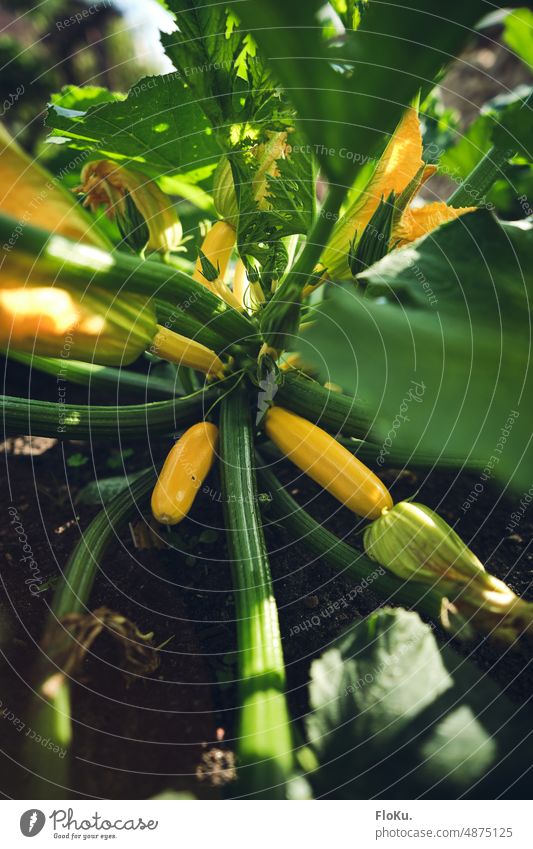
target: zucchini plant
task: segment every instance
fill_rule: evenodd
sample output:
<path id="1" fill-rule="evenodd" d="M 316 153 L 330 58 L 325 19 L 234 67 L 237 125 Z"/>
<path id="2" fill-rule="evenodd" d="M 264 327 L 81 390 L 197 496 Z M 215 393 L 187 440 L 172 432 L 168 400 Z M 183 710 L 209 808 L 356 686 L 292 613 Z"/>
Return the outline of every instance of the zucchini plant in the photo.
<path id="1" fill-rule="evenodd" d="M 163 527 L 184 521 L 214 465 L 220 470 L 228 553 L 233 577 L 240 701 L 237 740 L 241 797 L 288 798 L 302 773 L 317 773 L 300 728 L 291 722 L 280 628 L 263 527 L 274 521 L 332 568 L 359 583 L 380 567 L 372 587 L 377 594 L 432 619 L 457 640 L 492 639 L 512 648 L 532 634 L 533 606 L 492 575 L 443 517 L 421 504 L 395 501 L 379 475 L 380 467 L 458 468 L 495 477 L 518 498 L 531 471 L 529 342 L 533 224 L 501 222 L 481 202 L 507 162 L 532 162 L 530 94 L 524 94 L 492 118 L 491 145 L 448 201 L 422 202 L 420 192 L 439 165 L 427 160 L 422 131 L 423 106 L 443 72 L 443 63 L 458 54 L 486 7 L 482 1 L 441 3 L 412 0 L 408 7 L 375 3 L 247 3 L 205 6 L 193 0 L 166 0 L 177 27 L 161 39 L 176 72 L 141 80 L 127 96 L 69 86 L 52 97 L 46 121 L 52 141 L 82 152 L 83 165 L 74 194 L 32 161 L 4 131 L 0 167 L 7 187 L 0 209 L 0 239 L 5 249 L 0 275 L 0 341 L 9 359 L 92 389 L 88 405 L 3 396 L 3 431 L 127 446 L 144 437 L 167 439 L 168 456 L 155 482 L 147 471 L 89 526 L 60 581 L 37 668 L 48 695 L 37 694 L 48 726 L 69 746 L 73 734 L 68 689 L 81 618 L 92 616 L 89 597 L 98 561 L 117 528 L 150 489 L 152 517 Z M 270 467 L 282 457 L 296 466 L 364 524 L 363 550 L 355 549 L 316 522 L 284 489 Z M 206 220 L 187 233 L 179 211 L 198 203 Z M 104 403 L 108 389 L 136 394 L 136 404 Z M 175 365 L 171 372 L 140 375 L 141 360 Z M 39 189 L 45 199 L 21 226 L 19 220 Z M 93 563 L 82 569 L 82 547 L 90 549 Z M 56 783 L 60 799 L 69 779 L 64 772 Z M 325 793 L 326 772 L 310 784 Z M 116 229 L 101 227 L 102 209 Z M 118 629 L 109 614 L 103 624 Z M 309 726 L 316 741 L 317 718 Z M 38 777 L 40 764 L 27 765 Z"/>

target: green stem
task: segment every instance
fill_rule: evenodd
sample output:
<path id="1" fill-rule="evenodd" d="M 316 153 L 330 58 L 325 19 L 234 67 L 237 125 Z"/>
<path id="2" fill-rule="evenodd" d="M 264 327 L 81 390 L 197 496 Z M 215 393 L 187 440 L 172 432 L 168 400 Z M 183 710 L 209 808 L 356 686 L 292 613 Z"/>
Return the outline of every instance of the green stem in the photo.
<path id="1" fill-rule="evenodd" d="M 332 184 L 329 189 L 325 201 L 309 234 L 303 251 L 261 314 L 261 327 L 266 343 L 277 350 L 287 349 L 287 337 L 296 332 L 299 325 L 302 292 L 313 273 L 335 224 L 339 217 L 339 210 L 347 190 L 343 185 Z"/>
<path id="2" fill-rule="evenodd" d="M 195 382 L 195 375 L 192 369 L 182 366 L 178 366 L 177 370 L 178 374 L 178 378 L 185 393 L 188 394 L 192 394 L 199 389 Z"/>
<path id="3" fill-rule="evenodd" d="M 182 427 L 202 420 L 205 412 L 218 395 L 218 388 L 212 387 L 195 394 L 170 400 L 134 405 L 112 406 L 93 406 L 55 403 L 9 396 L 0 396 L 3 414 L 3 436 L 12 436 L 25 433 L 37 436 L 55 437 L 61 440 L 107 439 L 111 438 L 125 440 L 171 434 Z"/>
<path id="4" fill-rule="evenodd" d="M 322 560 L 336 571 L 351 577 L 363 593 L 366 585 L 386 601 L 398 605 L 415 608 L 423 614 L 439 622 L 442 598 L 442 594 L 425 585 L 410 581 L 405 582 L 386 572 L 384 568 L 340 539 L 317 522 L 289 495 L 273 473 L 264 466 L 257 468 L 262 488 L 272 497 L 268 507 L 268 516 L 287 529 L 290 535 L 309 550 L 316 557 Z"/>
<path id="5" fill-rule="evenodd" d="M 486 464 L 486 459 L 473 457 L 445 456 L 440 456 L 438 452 L 419 451 L 416 447 L 412 450 L 392 446 L 388 454 L 384 455 L 383 462 L 379 462 L 381 448 L 377 445 L 363 440 L 353 440 L 337 436 L 337 440 L 364 462 L 375 466 L 416 468 L 425 469 L 433 467 L 456 469 L 482 470 Z"/>
<path id="6" fill-rule="evenodd" d="M 279 296 L 282 300 L 284 291 L 297 291 L 300 295 L 311 277 L 333 229 L 339 218 L 339 210 L 346 194 L 348 188 L 340 184 L 332 184 L 329 189 L 324 203 L 318 214 L 317 219 L 307 238 L 305 246 L 297 261 L 292 268 L 272 300 Z"/>
<path id="7" fill-rule="evenodd" d="M 95 579 L 106 551 L 149 495 L 155 482 L 155 471 L 150 467 L 113 499 L 91 522 L 70 556 L 51 604 L 40 657 L 33 675 L 34 684 L 28 726 L 43 739 L 49 739 L 59 752 L 41 745 L 29 736 L 25 744 L 25 766 L 33 774 L 31 780 L 31 797 L 36 798 L 65 798 L 65 790 L 70 790 L 72 728 L 70 678 L 61 671 L 65 658 L 77 645 L 76 640 L 60 622 L 67 614 L 88 612 L 88 605 Z"/>
<path id="8" fill-rule="evenodd" d="M 302 416 L 311 420 L 325 429 L 335 432 L 342 430 L 346 435 L 360 437 L 368 437 L 372 419 L 370 412 L 361 408 L 361 403 L 354 398 L 340 393 L 332 392 L 313 380 L 295 372 L 288 372 L 283 375 L 283 382 L 279 385 L 275 398 L 275 403 L 285 407 Z"/>
<path id="9" fill-rule="evenodd" d="M 51 624 L 68 613 L 87 613 L 87 602 L 97 573 L 106 550 L 128 523 L 138 512 L 140 506 L 151 492 L 156 482 L 156 470 L 151 467 L 144 471 L 115 496 L 108 503 L 91 522 L 81 537 L 70 557 L 64 571 L 62 580 L 55 592 L 51 606 Z"/>
<path id="10" fill-rule="evenodd" d="M 238 658 L 241 706 L 238 751 L 243 792 L 256 798 L 284 798 L 285 786 L 293 768 L 292 741 L 289 715 L 285 697 L 285 671 L 277 612 L 259 509 L 254 464 L 253 430 L 246 392 L 240 387 L 224 399 L 221 405 L 221 469 L 223 498 L 236 602 Z"/>
<path id="11" fill-rule="evenodd" d="M 448 205 L 457 208 L 467 206 L 480 206 L 486 203 L 486 194 L 497 179 L 503 177 L 509 158 L 513 156 L 515 152 L 512 148 L 500 147 L 493 145 L 469 174 L 460 184 L 447 201 Z"/>
<path id="12" fill-rule="evenodd" d="M 160 397 L 175 397 L 174 387 L 169 382 L 153 376 L 147 376 L 136 372 L 74 360 L 40 356 L 10 349 L 8 353 L 9 358 L 41 372 L 49 374 L 67 383 L 89 386 L 96 391 L 107 391 L 116 394 L 122 389 L 145 398 L 154 394 Z"/>

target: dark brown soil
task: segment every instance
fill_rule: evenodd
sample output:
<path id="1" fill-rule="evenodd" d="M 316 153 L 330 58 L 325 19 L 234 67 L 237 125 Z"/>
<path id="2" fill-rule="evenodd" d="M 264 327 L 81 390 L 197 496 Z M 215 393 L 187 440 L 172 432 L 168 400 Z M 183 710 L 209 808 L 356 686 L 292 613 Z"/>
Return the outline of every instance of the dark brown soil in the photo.
<path id="1" fill-rule="evenodd" d="M 174 549 L 135 550 L 130 533 L 125 533 L 106 558 L 91 598 L 91 610 L 104 605 L 125 615 L 144 633 L 153 631 L 155 644 L 162 645 L 159 669 L 152 676 L 123 675 L 116 643 L 104 635 L 95 642 L 74 688 L 75 766 L 73 786 L 57 793 L 57 797 L 144 798 L 172 789 L 214 799 L 234 776 L 233 742 L 237 701 L 234 660 L 235 640 L 231 576 L 225 548 L 218 480 L 215 471 L 189 517 L 170 538 Z M 5 481 L 0 493 L 1 598 L 0 603 L 0 749 L 0 789 L 7 797 L 24 798 L 31 795 L 21 747 L 22 735 L 9 713 L 26 722 L 33 664 L 53 588 L 33 597 L 25 581 L 28 575 L 9 509 L 15 507 L 43 581 L 54 580 L 98 508 L 76 505 L 77 492 L 90 480 L 118 474 L 116 450 L 105 443 L 60 444 L 51 440 L 21 438 L 3 443 L 2 458 Z M 302 545 L 292 542 L 280 528 L 270 527 L 267 537 L 284 642 L 292 716 L 300 721 L 307 709 L 307 686 L 310 662 L 356 620 L 387 601 L 375 597 L 371 590 L 329 616 L 328 606 L 345 596 L 350 587 L 349 579 L 334 574 L 322 561 L 311 561 Z M 413 495 L 452 522 L 460 515 L 459 532 L 491 570 L 525 598 L 533 598 L 531 583 L 533 568 L 533 511 L 526 512 L 517 529 L 507 530 L 514 504 L 489 485 L 464 515 L 461 506 L 479 479 L 475 475 L 384 470 L 382 475 L 397 499 Z M 531 694 L 530 658 L 525 649 L 510 651 L 482 643 L 474 648 L 458 647 L 499 682 L 512 700 L 520 701 Z M 361 529 L 354 526 L 354 516 L 285 464 L 277 470 L 290 491 L 318 519 L 359 547 Z M 165 439 L 151 445 L 141 444 L 123 462 L 128 473 L 162 460 L 168 447 Z M 10 366 L 6 392 L 23 395 L 25 370 Z M 31 394 L 54 398 L 54 380 L 34 375 Z M 85 398 L 85 389 L 70 387 L 69 402 Z"/>

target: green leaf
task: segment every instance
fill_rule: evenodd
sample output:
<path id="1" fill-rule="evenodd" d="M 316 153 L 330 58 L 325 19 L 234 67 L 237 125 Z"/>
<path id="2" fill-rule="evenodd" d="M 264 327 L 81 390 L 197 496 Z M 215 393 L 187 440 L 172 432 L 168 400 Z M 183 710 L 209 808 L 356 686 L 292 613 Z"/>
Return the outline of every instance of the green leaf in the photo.
<path id="1" fill-rule="evenodd" d="M 315 170 L 312 156 L 307 145 L 303 144 L 303 138 L 297 133 L 289 136 L 288 141 L 291 149 L 286 158 L 278 160 L 277 165 L 278 175 L 268 177 L 268 202 L 271 207 L 271 212 L 279 222 L 279 229 L 286 235 L 301 233 L 306 234 L 313 223 L 316 207 Z"/>
<path id="2" fill-rule="evenodd" d="M 222 5 L 207 5 L 195 0 L 170 0 L 169 7 L 175 13 L 178 31 L 161 37 L 166 52 L 181 78 L 190 88 L 196 100 L 215 129 L 220 142 L 228 148 L 245 138 L 255 138 L 260 128 L 280 129 L 292 112 L 284 102 L 278 87 L 273 84 L 270 70 L 257 52 L 255 43 L 250 35 L 240 29 L 237 16 Z"/>
<path id="3" fill-rule="evenodd" d="M 142 78 L 131 90 L 125 100 L 117 100 L 113 94 L 108 101 L 101 89 L 97 90 L 97 105 L 89 106 L 92 95 L 83 88 L 70 87 L 51 104 L 45 124 L 52 129 L 51 141 L 61 141 L 76 149 L 87 150 L 126 165 L 131 164 L 155 178 L 178 175 L 192 183 L 205 179 L 213 170 L 220 152 L 206 118 L 194 100 L 191 92 L 175 74 Z"/>
<path id="4" fill-rule="evenodd" d="M 199 538 L 200 543 L 207 545 L 211 545 L 219 539 L 219 533 L 213 529 L 207 528 L 200 533 Z"/>
<path id="5" fill-rule="evenodd" d="M 297 110 L 301 128 L 313 146 L 325 172 L 332 180 L 350 183 L 355 175 L 355 163 L 374 150 L 395 128 L 403 110 L 413 99 L 421 87 L 426 87 L 449 59 L 460 49 L 471 27 L 485 10 L 485 4 L 478 0 L 468 3 L 457 0 L 448 3 L 443 17 L 441 3 L 413 0 L 408 6 L 370 2 L 358 31 L 346 31 L 341 39 L 325 41 L 320 23 L 321 0 L 304 3 L 291 3 L 284 0 L 271 0 L 267 3 L 245 2 L 236 5 L 236 11 L 257 41 Z"/>
<path id="6" fill-rule="evenodd" d="M 463 179 L 468 176 L 491 146 L 491 125 L 490 116 L 486 114 L 481 114 L 462 135 L 457 142 L 449 147 L 436 158 L 440 173 L 450 176 L 452 180 Z"/>
<path id="7" fill-rule="evenodd" d="M 125 465 L 123 461 L 133 456 L 135 452 L 133 448 L 121 448 L 120 450 L 114 449 L 111 452 L 106 462 L 107 467 L 111 469 L 124 469 Z"/>
<path id="8" fill-rule="evenodd" d="M 526 705 L 521 708 L 510 704 L 497 686 L 470 662 L 447 647 L 439 649 L 430 627 L 422 622 L 417 614 L 399 609 L 384 609 L 367 618 L 311 665 L 310 712 L 306 723 L 310 741 L 318 756 L 320 768 L 311 778 L 317 795 L 332 798 L 464 798 L 495 798 L 496 793 L 505 793 L 527 768 L 527 749 L 519 745 L 529 732 Z M 519 793 L 520 779 L 510 792 Z"/>
<path id="9" fill-rule="evenodd" d="M 530 264 L 533 258 L 533 223 L 525 223 L 521 228 L 504 225 L 485 209 L 469 213 L 436 230 L 417 242 L 389 254 L 357 277 L 368 298 L 386 297 L 407 306 L 429 311 L 435 307 L 440 315 L 449 314 L 466 319 L 470 313 L 473 321 L 491 323 L 496 330 L 503 315 L 510 315 L 517 320 L 529 310 L 532 282 Z"/>
<path id="10" fill-rule="evenodd" d="M 533 229 L 531 224 L 501 226 L 487 211 L 476 211 L 443 226 L 412 245 L 391 253 L 358 278 L 366 288 L 365 298 L 351 286 L 329 288 L 326 300 L 309 314 L 314 322 L 295 344 L 304 360 L 315 364 L 322 380 L 338 383 L 348 393 L 364 399 L 365 407 L 376 411 L 371 430 L 374 441 L 410 452 L 426 450 L 437 461 L 455 456 L 487 457 L 484 481 L 496 477 L 518 489 L 529 489 L 532 454 L 529 399 L 533 390 L 530 357 L 530 311 L 533 259 Z"/>
<path id="11" fill-rule="evenodd" d="M 193 794 L 187 791 L 182 791 L 166 790 L 150 798 L 154 800 L 161 801 L 186 801 L 195 800 L 196 798 Z M 158 1 L 162 3 L 162 0 Z"/>
<path id="12" fill-rule="evenodd" d="M 368 4 L 368 0 L 333 0 L 330 4 L 339 17 L 346 29 L 355 29 L 360 25 L 361 16 L 364 12 Z"/>
<path id="13" fill-rule="evenodd" d="M 528 140 L 528 129 L 532 124 L 531 106 L 523 106 L 533 91 L 532 86 L 522 85 L 510 93 L 493 98 L 485 103 L 479 116 L 457 142 L 447 149 L 438 160 L 439 171 L 448 175 L 453 179 L 466 178 L 495 142 L 510 148 L 515 147 L 515 151 L 522 150 L 527 143 L 531 149 L 531 139 Z"/>
<path id="14" fill-rule="evenodd" d="M 419 114 L 423 139 L 423 152 L 424 160 L 428 163 L 436 163 L 441 156 L 443 150 L 447 150 L 452 143 L 456 135 L 459 122 L 459 113 L 454 109 L 445 107 L 439 88 L 434 88 L 420 105 Z"/>
<path id="15" fill-rule="evenodd" d="M 78 452 L 70 456 L 67 460 L 67 465 L 72 468 L 77 468 L 85 465 L 89 460 L 88 456 L 82 454 Z"/>
<path id="16" fill-rule="evenodd" d="M 81 113 L 85 112 L 92 107 L 99 106 L 105 103 L 120 102 L 126 99 L 126 95 L 118 92 L 112 92 L 108 89 L 103 87 L 88 85 L 84 86 L 68 85 L 62 88 L 60 92 L 52 94 L 51 99 L 51 103 L 57 112 L 67 117 L 69 112 Z"/>
<path id="17" fill-rule="evenodd" d="M 235 29 L 236 18 L 229 15 L 224 5 L 201 4 L 192 0 L 169 0 L 168 7 L 175 14 L 178 30 L 170 34 L 162 33 L 161 38 L 165 50 L 181 77 L 188 85 L 213 126 L 220 126 L 233 119 L 232 96 L 238 72 L 237 58 L 246 48 L 244 35 Z"/>
<path id="18" fill-rule="evenodd" d="M 528 161 L 533 163 L 533 88 L 529 87 L 529 94 L 508 107 L 500 118 L 495 122 L 492 132 L 492 143 L 500 148 L 508 147 L 511 152 L 518 153 Z"/>
<path id="19" fill-rule="evenodd" d="M 513 51 L 519 55 L 521 59 L 533 69 L 533 13 L 528 7 L 511 11 L 506 17 L 504 25 L 503 40 Z"/>
<path id="20" fill-rule="evenodd" d="M 255 195 L 256 188 L 255 181 L 260 162 L 250 151 L 243 150 L 231 152 L 230 160 L 236 191 L 239 214 L 237 233 L 238 244 L 241 255 L 255 257 L 263 266 L 267 266 L 277 239 L 294 234 L 306 234 L 312 226 L 315 214 L 315 170 L 312 156 L 300 133 L 290 134 L 288 141 L 291 149 L 285 158 L 279 158 L 276 163 L 277 176 L 266 175 L 266 201 L 269 209 L 259 207 Z"/>

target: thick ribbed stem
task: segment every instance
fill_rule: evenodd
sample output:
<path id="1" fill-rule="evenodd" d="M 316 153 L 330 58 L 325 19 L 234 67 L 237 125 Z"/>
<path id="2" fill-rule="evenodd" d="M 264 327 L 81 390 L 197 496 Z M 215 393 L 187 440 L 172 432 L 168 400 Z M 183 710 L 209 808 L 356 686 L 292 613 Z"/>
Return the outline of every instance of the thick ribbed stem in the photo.
<path id="1" fill-rule="evenodd" d="M 242 793 L 257 798 L 283 798 L 286 782 L 291 773 L 293 758 L 289 715 L 284 693 L 285 672 L 277 611 L 272 585 L 258 502 L 254 463 L 253 431 L 247 395 L 239 389 L 231 393 L 222 403 L 220 425 L 220 444 L 223 499 L 236 602 L 238 661 L 241 706 L 238 747 Z"/>
<path id="2" fill-rule="evenodd" d="M 9 396 L 0 396 L 2 411 L 2 431 L 5 437 L 24 433 L 36 436 L 54 437 L 61 440 L 94 439 L 113 439 L 124 441 L 145 438 L 149 436 L 172 434 L 183 426 L 193 424 L 201 419 L 220 393 L 213 387 L 192 395 L 164 401 L 133 405 L 110 406 L 66 404 Z"/>
<path id="3" fill-rule="evenodd" d="M 448 205 L 457 208 L 467 206 L 481 206 L 486 204 L 486 194 L 497 179 L 505 176 L 506 165 L 515 152 L 511 149 L 496 146 L 492 146 L 466 178 L 461 183 L 447 201 Z"/>

